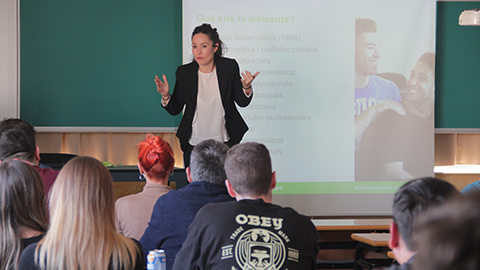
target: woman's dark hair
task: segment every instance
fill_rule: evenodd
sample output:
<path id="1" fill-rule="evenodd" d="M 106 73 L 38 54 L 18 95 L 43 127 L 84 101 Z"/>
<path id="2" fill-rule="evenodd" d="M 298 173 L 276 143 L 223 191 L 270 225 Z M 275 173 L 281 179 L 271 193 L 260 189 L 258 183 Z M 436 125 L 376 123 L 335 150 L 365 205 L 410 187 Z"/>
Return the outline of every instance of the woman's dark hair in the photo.
<path id="1" fill-rule="evenodd" d="M 22 227 L 41 232 L 46 232 L 48 223 L 46 203 L 45 199 L 43 182 L 38 172 L 30 165 L 22 161 L 16 160 L 2 162 L 0 166 L 0 252 L 0 269 L 18 269 L 17 262 L 24 247 L 22 241 Z"/>
<path id="2" fill-rule="evenodd" d="M 225 47 L 224 43 L 221 41 L 218 33 L 216 28 L 212 28 L 210 24 L 205 24 L 205 23 L 201 25 L 196 27 L 193 31 L 192 35 L 192 39 L 197 34 L 201 33 L 207 35 L 211 41 L 212 41 L 214 46 L 217 44 L 218 48 L 216 52 L 215 53 L 215 58 L 221 57 L 224 53 Z"/>

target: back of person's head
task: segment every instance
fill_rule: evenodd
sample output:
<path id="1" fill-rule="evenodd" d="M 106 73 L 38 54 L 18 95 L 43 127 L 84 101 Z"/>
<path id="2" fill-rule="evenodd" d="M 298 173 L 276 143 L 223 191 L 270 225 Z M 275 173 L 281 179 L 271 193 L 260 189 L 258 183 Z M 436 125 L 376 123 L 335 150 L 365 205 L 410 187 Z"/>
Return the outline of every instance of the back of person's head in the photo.
<path id="1" fill-rule="evenodd" d="M 430 208 L 439 205 L 452 198 L 460 195 L 459 191 L 451 184 L 443 180 L 430 177 L 426 177 L 412 180 L 403 185 L 395 194 L 393 204 L 393 222 L 397 225 L 401 237 L 405 242 L 409 250 L 416 251 L 416 242 L 414 238 L 414 230 L 413 225 L 416 219 Z"/>
<path id="2" fill-rule="evenodd" d="M 44 193 L 43 181 L 37 171 L 30 165 L 24 162 L 17 160 L 1 162 L 0 167 L 0 249 L 0 269 L 16 269 L 16 264 L 23 248 L 22 243 L 22 234 L 21 229 L 26 228 L 40 232 L 45 232 L 47 228 L 48 223 Z"/>
<path id="3" fill-rule="evenodd" d="M 41 266 L 46 263 L 46 269 L 107 269 L 111 262 L 115 269 L 120 269 L 132 267 L 135 260 L 136 246 L 134 242 L 115 232 L 114 213 L 114 199 L 112 179 L 110 174 L 103 164 L 94 158 L 80 156 L 69 161 L 61 170 L 54 184 L 50 194 L 50 205 L 51 222 L 50 227 L 41 243 L 41 249 L 37 248 L 38 260 Z"/>
<path id="4" fill-rule="evenodd" d="M 173 170 L 175 162 L 173 151 L 170 145 L 160 137 L 151 134 L 147 134 L 145 141 L 140 142 L 137 146 L 139 150 L 138 157 L 139 162 L 149 177 L 154 179 L 163 178 L 167 177 L 169 173 Z"/>
<path id="5" fill-rule="evenodd" d="M 228 179 L 236 193 L 243 195 L 259 196 L 268 194 L 272 178 L 272 167 L 269 152 L 265 145 L 253 142 L 239 144 L 234 146 L 228 151 L 225 163 L 225 169 Z"/>
<path id="6" fill-rule="evenodd" d="M 418 252 L 414 262 L 414 269 L 423 270 L 475 270 L 480 269 L 480 192 L 474 192 L 463 197 L 460 197 L 441 206 L 433 209 L 420 218 L 416 226 L 418 229 Z"/>
<path id="7" fill-rule="evenodd" d="M 376 33 L 377 31 L 377 25 L 375 21 L 371 19 L 363 18 L 357 18 L 355 22 L 356 30 L 356 35 L 359 35 L 363 33 Z"/>
<path id="8" fill-rule="evenodd" d="M 16 158 L 32 162 L 34 161 L 36 148 L 35 133 L 34 127 L 24 120 L 16 118 L 9 118 L 0 122 L 0 160 L 10 160 Z"/>
<path id="9" fill-rule="evenodd" d="M 214 55 L 216 57 L 214 58 L 221 57 L 225 52 L 225 46 L 223 42 L 221 40 L 216 28 L 211 28 L 213 27 L 209 24 L 204 23 L 204 24 L 198 26 L 193 30 L 192 35 L 192 40 L 195 35 L 200 33 L 203 34 L 207 35 L 211 41 L 212 41 L 214 46 L 217 44 L 218 48 Z"/>
<path id="10" fill-rule="evenodd" d="M 194 181 L 202 181 L 216 184 L 225 185 L 226 176 L 224 166 L 226 154 L 229 149 L 228 146 L 221 142 L 210 139 L 202 142 L 198 144 L 193 148 L 190 159 L 190 169 L 193 182 Z"/>

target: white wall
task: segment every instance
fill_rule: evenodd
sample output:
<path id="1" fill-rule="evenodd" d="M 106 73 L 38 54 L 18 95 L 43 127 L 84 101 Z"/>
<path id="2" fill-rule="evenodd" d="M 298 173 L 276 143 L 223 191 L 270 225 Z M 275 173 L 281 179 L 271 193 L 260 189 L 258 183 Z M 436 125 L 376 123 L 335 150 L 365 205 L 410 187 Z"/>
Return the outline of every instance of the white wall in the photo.
<path id="1" fill-rule="evenodd" d="M 19 78 L 20 74 L 19 69 L 19 33 L 20 29 L 19 24 L 19 0 L 1 0 L 0 3 L 0 119 L 14 117 L 19 117 Z"/>

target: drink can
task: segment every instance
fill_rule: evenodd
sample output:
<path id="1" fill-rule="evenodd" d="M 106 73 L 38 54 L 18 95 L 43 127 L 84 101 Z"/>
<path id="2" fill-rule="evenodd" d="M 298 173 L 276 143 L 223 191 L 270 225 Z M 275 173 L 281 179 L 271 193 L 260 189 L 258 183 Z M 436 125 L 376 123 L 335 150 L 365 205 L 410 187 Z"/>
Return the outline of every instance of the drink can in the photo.
<path id="1" fill-rule="evenodd" d="M 156 259 L 155 256 L 156 250 L 151 250 L 147 256 L 147 270 L 155 270 L 155 263 Z"/>
<path id="2" fill-rule="evenodd" d="M 166 258 L 165 251 L 163 249 L 159 249 L 157 255 L 158 253 L 159 263 L 159 268 L 155 270 L 166 270 Z"/>
<path id="3" fill-rule="evenodd" d="M 147 270 L 166 270 L 166 258 L 164 250 L 160 250 L 156 249 L 149 251 L 147 258 Z"/>

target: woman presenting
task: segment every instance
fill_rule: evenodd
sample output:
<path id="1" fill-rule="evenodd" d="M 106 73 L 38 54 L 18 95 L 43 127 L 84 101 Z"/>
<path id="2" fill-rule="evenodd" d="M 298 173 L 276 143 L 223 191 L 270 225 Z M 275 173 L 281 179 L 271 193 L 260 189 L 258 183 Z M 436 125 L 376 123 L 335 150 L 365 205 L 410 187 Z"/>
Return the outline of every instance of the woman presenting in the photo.
<path id="1" fill-rule="evenodd" d="M 178 67 L 176 74 L 176 83 L 172 94 L 169 93 L 169 87 L 166 76 L 163 74 L 163 81 L 156 76 L 155 80 L 158 92 L 162 95 L 161 105 L 172 115 L 180 114 L 185 106 L 185 111 L 177 132 L 184 155 L 184 166 L 188 168 L 191 153 L 193 146 L 207 139 L 214 139 L 225 143 L 230 146 L 238 144 L 248 129 L 246 124 L 236 108 L 235 103 L 242 107 L 246 107 L 251 102 L 252 96 L 252 82 L 259 73 L 253 75 L 247 71 L 240 76 L 239 68 L 236 60 L 223 57 L 222 42 L 216 29 L 207 24 L 202 24 L 194 29 L 192 36 L 192 51 L 194 59 L 191 63 Z"/>

